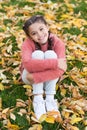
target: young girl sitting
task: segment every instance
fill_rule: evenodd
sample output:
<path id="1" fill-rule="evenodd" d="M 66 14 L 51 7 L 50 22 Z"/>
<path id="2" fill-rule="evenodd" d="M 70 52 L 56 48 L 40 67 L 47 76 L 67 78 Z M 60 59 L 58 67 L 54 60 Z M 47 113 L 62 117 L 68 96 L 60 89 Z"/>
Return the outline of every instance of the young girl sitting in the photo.
<path id="1" fill-rule="evenodd" d="M 22 75 L 22 79 L 25 84 L 31 84 L 33 88 L 33 96 L 34 94 L 33 102 L 33 106 L 36 117 L 38 119 L 44 114 L 49 111 L 58 111 L 58 109 L 57 100 L 53 98 L 56 93 L 56 89 L 55 91 L 56 84 L 58 80 L 63 74 L 66 70 L 67 66 L 66 63 L 65 50 L 65 46 L 63 42 L 55 35 L 51 33 L 50 33 L 48 25 L 43 16 L 39 15 L 34 15 L 36 16 L 33 16 L 24 23 L 23 29 L 27 36 L 27 37 L 23 43 L 22 46 L 21 50 L 22 54 L 22 64 L 23 68 Z M 45 91 L 46 98 L 44 101 L 43 94 Z"/>

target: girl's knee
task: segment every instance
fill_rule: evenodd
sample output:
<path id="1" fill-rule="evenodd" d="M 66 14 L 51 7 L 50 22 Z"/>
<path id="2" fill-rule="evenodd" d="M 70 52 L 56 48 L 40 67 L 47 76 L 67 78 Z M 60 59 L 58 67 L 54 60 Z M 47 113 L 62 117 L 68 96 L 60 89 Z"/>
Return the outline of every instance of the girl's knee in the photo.
<path id="1" fill-rule="evenodd" d="M 28 72 L 25 68 L 22 73 L 22 80 L 25 84 L 29 84 L 31 83 L 27 80 L 27 76 Z"/>
<path id="2" fill-rule="evenodd" d="M 46 51 L 44 55 L 45 57 L 45 59 L 49 59 L 54 58 L 56 59 L 57 58 L 57 54 L 52 50 L 47 50 L 49 51 Z"/>
<path id="3" fill-rule="evenodd" d="M 32 53 L 32 58 L 35 59 L 44 59 L 44 52 L 39 50 L 37 50 Z"/>

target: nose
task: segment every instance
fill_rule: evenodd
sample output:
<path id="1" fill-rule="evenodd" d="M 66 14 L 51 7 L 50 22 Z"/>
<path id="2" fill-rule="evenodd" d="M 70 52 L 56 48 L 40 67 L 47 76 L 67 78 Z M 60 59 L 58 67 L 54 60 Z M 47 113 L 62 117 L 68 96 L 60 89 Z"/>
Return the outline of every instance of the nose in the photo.
<path id="1" fill-rule="evenodd" d="M 39 30 L 38 33 L 38 37 L 41 37 L 42 34 Z"/>

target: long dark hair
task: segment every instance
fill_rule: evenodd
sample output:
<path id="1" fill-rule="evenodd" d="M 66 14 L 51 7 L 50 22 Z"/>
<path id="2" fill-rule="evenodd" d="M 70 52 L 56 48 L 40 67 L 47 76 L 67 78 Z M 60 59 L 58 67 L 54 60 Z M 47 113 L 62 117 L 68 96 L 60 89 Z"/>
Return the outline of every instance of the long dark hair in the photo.
<path id="1" fill-rule="evenodd" d="M 28 30 L 29 26 L 36 22 L 39 22 L 40 21 L 46 25 L 47 25 L 47 23 L 43 16 L 41 15 L 35 15 L 33 16 L 26 21 L 23 26 L 23 29 L 26 35 L 29 37 L 29 31 Z M 50 38 L 50 31 L 49 31 L 48 44 L 48 50 L 52 50 L 53 42 L 53 38 Z M 40 45 L 36 42 L 34 41 L 36 49 L 37 50 L 41 50 L 41 49 Z"/>

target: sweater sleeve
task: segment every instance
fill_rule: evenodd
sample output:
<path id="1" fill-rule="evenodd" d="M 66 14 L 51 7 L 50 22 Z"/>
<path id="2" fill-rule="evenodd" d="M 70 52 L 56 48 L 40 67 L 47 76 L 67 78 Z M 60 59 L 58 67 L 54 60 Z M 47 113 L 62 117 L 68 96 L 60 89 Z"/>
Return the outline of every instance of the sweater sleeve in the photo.
<path id="1" fill-rule="evenodd" d="M 62 70 L 57 69 L 55 70 L 47 70 L 43 72 L 36 73 L 32 73 L 34 80 L 35 83 L 45 82 L 51 80 L 58 78 L 59 78 L 63 75 L 64 71 Z"/>
<path id="2" fill-rule="evenodd" d="M 29 41 L 25 41 L 22 46 L 22 61 L 24 68 L 29 72 L 33 72 L 31 73 L 36 72 L 41 72 L 47 70 L 53 69 L 57 68 L 57 59 L 45 59 L 41 60 L 37 59 L 32 59 L 32 54 L 33 50 L 32 48 L 33 42 L 32 44 L 30 43 L 29 45 Z"/>

